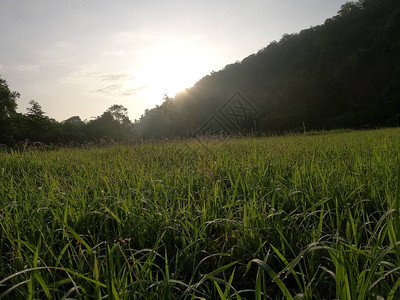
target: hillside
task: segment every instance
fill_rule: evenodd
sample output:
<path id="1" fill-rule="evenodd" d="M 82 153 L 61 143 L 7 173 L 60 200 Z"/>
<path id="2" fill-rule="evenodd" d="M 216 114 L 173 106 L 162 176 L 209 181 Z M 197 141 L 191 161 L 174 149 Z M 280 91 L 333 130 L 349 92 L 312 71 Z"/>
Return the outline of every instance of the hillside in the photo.
<path id="1" fill-rule="evenodd" d="M 72 116 L 65 121 L 59 122 L 47 115 L 37 101 L 30 101 L 25 115 L 16 111 L 19 93 L 11 91 L 5 79 L 0 78 L 0 145 L 12 147 L 19 143 L 23 145 L 28 141 L 49 144 L 69 144 L 121 142 L 146 139 L 202 136 L 216 134 L 233 135 L 251 132 L 255 133 L 313 130 L 326 130 L 338 128 L 370 128 L 400 125 L 400 0 L 360 0 L 343 5 L 337 15 L 325 21 L 322 25 L 303 30 L 295 34 L 285 34 L 279 42 L 271 42 L 268 46 L 236 63 L 228 65 L 223 69 L 205 76 L 192 87 L 171 98 L 167 96 L 162 104 L 151 109 L 147 109 L 140 119 L 133 122 L 129 119 L 127 108 L 119 104 L 112 105 L 100 116 L 84 121 L 78 116 Z"/>
<path id="2" fill-rule="evenodd" d="M 172 99 L 167 97 L 164 103 L 146 112 L 136 125 L 137 134 L 143 138 L 150 137 L 194 135 L 202 131 L 202 126 L 213 117 L 217 120 L 222 132 L 253 130 L 264 131 L 296 130 L 304 126 L 308 129 L 326 129 L 346 127 L 352 128 L 399 125 L 400 114 L 400 2 L 395 0 L 365 0 L 344 4 L 336 16 L 326 20 L 324 24 L 304 30 L 296 34 L 284 35 L 280 41 L 270 43 L 267 47 L 237 63 L 227 65 L 224 69 L 204 77 L 191 88 L 177 95 Z M 256 110 L 242 119 L 239 126 L 232 128 L 219 111 L 236 92 L 240 92 L 244 99 Z"/>

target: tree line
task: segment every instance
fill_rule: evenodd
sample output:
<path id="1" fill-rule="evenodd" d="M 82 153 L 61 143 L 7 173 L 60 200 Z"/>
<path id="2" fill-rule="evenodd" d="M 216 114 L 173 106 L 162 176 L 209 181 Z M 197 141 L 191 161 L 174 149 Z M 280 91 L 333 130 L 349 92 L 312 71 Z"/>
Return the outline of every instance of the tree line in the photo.
<path id="1" fill-rule="evenodd" d="M 145 137 L 193 135 L 212 116 L 223 106 L 232 95 L 239 91 L 259 112 L 252 120 L 248 120 L 240 129 L 244 130 L 251 125 L 255 131 L 286 131 L 310 129 L 361 128 L 369 127 L 400 126 L 400 0 L 361 0 L 356 2 L 349 2 L 343 5 L 337 15 L 326 20 L 323 25 L 312 27 L 295 34 L 285 34 L 279 42 L 272 42 L 267 47 L 237 63 L 227 65 L 224 69 L 204 77 L 191 88 L 175 96 L 173 100 L 168 99 L 161 105 L 145 112 L 140 120 L 139 133 Z"/>
<path id="2" fill-rule="evenodd" d="M 285 34 L 279 42 L 274 41 L 265 48 L 239 62 L 228 65 L 220 71 L 211 73 L 200 80 L 191 88 L 179 93 L 173 98 L 166 96 L 162 104 L 147 110 L 135 123 L 129 120 L 126 108 L 120 105 L 113 105 L 100 116 L 87 122 L 82 121 L 77 115 L 60 123 L 46 116 L 37 102 L 33 101 L 25 114 L 16 113 L 16 100 L 20 94 L 10 91 L 4 79 L 0 80 L 0 143 L 9 145 L 23 140 L 38 141 L 46 143 L 60 143 L 96 141 L 106 138 L 118 141 L 168 137 L 194 137 L 214 115 L 221 127 L 229 127 L 219 113 L 233 94 L 239 91 L 246 102 L 258 112 L 242 122 L 236 131 L 255 132 L 313 129 L 356 128 L 391 126 L 400 126 L 400 0 L 361 0 L 344 4 L 336 16 L 327 19 L 323 25 L 312 27 L 295 34 Z"/>
<path id="3" fill-rule="evenodd" d="M 0 78 L 0 144 L 12 146 L 24 141 L 34 142 L 38 142 L 46 144 L 80 144 L 90 142 L 94 142 L 99 143 L 115 141 L 127 141 L 133 138 L 134 134 L 134 127 L 128 116 L 128 112 L 126 108 L 121 105 L 114 104 L 101 115 L 89 121 L 82 121 L 79 116 L 73 116 L 64 121 L 59 122 L 54 119 L 47 116 L 38 102 L 33 100 L 29 102 L 29 106 L 25 114 L 16 112 L 19 93 L 10 90 L 6 81 Z"/>

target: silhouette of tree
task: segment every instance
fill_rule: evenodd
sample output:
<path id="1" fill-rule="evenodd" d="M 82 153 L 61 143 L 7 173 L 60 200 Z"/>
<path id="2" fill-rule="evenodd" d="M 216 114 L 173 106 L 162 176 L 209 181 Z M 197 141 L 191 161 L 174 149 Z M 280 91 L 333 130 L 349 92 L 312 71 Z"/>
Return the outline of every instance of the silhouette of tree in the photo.
<path id="1" fill-rule="evenodd" d="M 115 121 L 116 121 L 121 124 L 129 124 L 131 123 L 128 116 L 128 110 L 124 106 L 116 104 L 115 104 L 108 108 L 106 112 L 109 112 Z"/>
<path id="2" fill-rule="evenodd" d="M 19 97 L 19 93 L 11 91 L 6 81 L 0 77 L 0 138 L 0 144 L 11 145 L 14 141 L 14 137 L 17 132 L 17 127 L 14 121 L 16 113 L 17 104 L 16 101 Z"/>
<path id="3" fill-rule="evenodd" d="M 73 116 L 66 120 L 61 123 L 62 127 L 62 133 L 63 131 L 62 138 L 63 142 L 68 143 L 74 142 L 81 143 L 86 142 L 84 141 L 88 140 L 86 132 L 86 126 L 85 122 L 83 122 L 79 116 Z"/>
<path id="4" fill-rule="evenodd" d="M 119 141 L 121 141 L 133 139 L 133 126 L 131 122 L 128 117 L 128 112 L 126 108 L 121 105 L 114 104 L 101 115 L 87 124 L 88 128 L 88 134 L 90 138 L 96 140 L 96 141 L 108 139 Z"/>
<path id="5" fill-rule="evenodd" d="M 27 108 L 27 115 L 30 116 L 34 116 L 40 118 L 44 117 L 45 114 L 43 110 L 42 109 L 41 105 L 36 101 L 35 100 L 31 100 L 29 103 L 30 107 Z"/>

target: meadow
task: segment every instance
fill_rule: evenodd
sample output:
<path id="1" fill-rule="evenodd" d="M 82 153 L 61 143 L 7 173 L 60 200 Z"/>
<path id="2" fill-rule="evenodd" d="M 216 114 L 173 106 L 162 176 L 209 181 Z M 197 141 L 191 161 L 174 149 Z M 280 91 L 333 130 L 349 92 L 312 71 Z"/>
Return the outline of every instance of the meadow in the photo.
<path id="1" fill-rule="evenodd" d="M 276 137 L 175 141 L 159 142 L 91 148 L 62 148 L 50 151 L 28 148 L 22 151 L 0 151 L 0 299 L 290 299 L 400 299 L 400 129 L 384 129 L 357 132 L 332 132 Z"/>

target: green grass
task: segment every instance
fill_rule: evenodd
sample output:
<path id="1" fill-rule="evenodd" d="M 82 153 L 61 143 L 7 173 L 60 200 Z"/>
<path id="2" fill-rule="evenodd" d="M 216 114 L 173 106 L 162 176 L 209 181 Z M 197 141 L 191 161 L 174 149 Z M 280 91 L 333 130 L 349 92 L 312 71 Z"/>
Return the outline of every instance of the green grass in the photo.
<path id="1" fill-rule="evenodd" d="M 221 299 L 398 299 L 400 295 L 400 164 L 400 129 L 386 129 L 376 131 L 350 132 L 284 137 L 231 139 L 227 141 L 204 141 L 205 147 L 197 141 L 180 141 L 102 148 L 0 153 L 0 299 Z"/>

